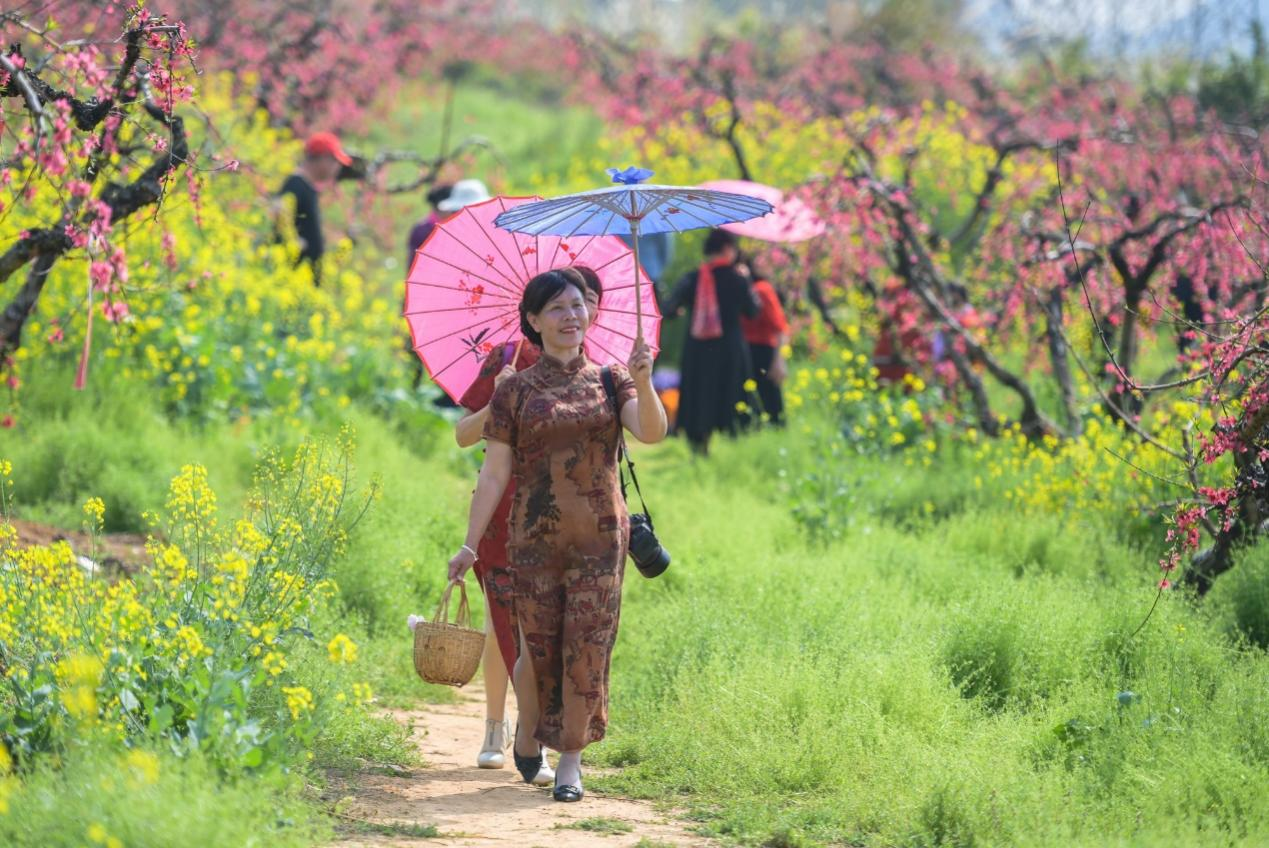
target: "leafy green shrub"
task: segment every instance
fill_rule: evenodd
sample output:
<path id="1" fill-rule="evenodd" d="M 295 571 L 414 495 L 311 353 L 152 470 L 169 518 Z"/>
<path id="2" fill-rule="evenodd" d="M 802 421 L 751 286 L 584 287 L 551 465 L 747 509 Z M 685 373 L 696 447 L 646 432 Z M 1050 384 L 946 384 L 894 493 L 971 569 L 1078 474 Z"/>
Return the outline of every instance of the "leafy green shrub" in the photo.
<path id="1" fill-rule="evenodd" d="M 311 609 L 337 592 L 325 572 L 345 546 L 365 504 L 348 514 L 351 436 L 343 433 L 336 447 L 307 441 L 289 458 L 272 453 L 259 467 L 244 517 L 223 528 L 218 521 L 216 497 L 201 466 L 188 465 L 172 482 L 158 538 L 147 545 L 154 564 L 134 578 L 111 585 L 83 570 L 66 544 L 21 548 L 9 524 L 0 524 L 0 663 L 8 684 L 0 695 L 0 741 L 23 762 L 95 738 L 163 740 L 174 752 L 202 752 L 224 770 L 286 768 L 298 750 L 312 743 L 320 714 L 370 698 L 365 687 L 341 694 L 344 704 L 320 702 L 289 668 L 288 654 L 298 638 L 315 639 L 307 624 Z M 355 659 L 356 646 L 341 633 L 326 648 L 337 664 Z M 106 505 L 94 497 L 84 507 L 89 527 L 99 533 Z"/>

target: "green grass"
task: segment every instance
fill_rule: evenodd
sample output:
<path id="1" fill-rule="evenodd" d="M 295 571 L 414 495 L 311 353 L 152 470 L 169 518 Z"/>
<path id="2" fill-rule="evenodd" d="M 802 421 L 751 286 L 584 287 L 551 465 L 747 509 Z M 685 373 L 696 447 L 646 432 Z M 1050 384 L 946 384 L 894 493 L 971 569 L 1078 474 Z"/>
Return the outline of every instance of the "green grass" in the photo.
<path id="1" fill-rule="evenodd" d="M 1140 636 L 1129 637 L 1150 606 L 1154 552 L 1125 546 L 1109 521 L 1022 520 L 1002 502 L 957 500 L 930 517 L 921 507 L 935 479 L 969 472 L 959 468 L 907 469 L 894 460 L 857 458 L 852 469 L 865 483 L 852 504 L 857 513 L 844 538 L 829 545 L 806 544 L 781 499 L 779 484 L 760 470 L 780 449 L 799 450 L 791 434 L 768 434 L 719 448 L 709 464 L 692 464 L 672 448 L 648 458 L 648 490 L 663 538 L 676 557 L 666 580 L 629 578 L 614 672 L 612 734 L 596 752 L 601 762 L 627 767 L 599 786 L 695 806 L 713 834 L 753 844 L 980 845 L 1253 845 L 1269 839 L 1269 809 L 1257 801 L 1269 792 L 1269 733 L 1251 717 L 1264 709 L 1269 663 L 1259 650 L 1238 650 L 1229 633 L 1262 613 L 1234 590 L 1199 609 L 1169 597 Z M 1264 573 L 1249 567 L 1248 583 Z"/>
<path id="2" fill-rule="evenodd" d="M 145 531 L 141 512 L 162 508 L 170 480 L 185 463 L 203 463 L 209 470 L 209 481 L 224 501 L 232 505 L 242 501 L 256 457 L 263 446 L 287 439 L 281 430 L 263 425 L 249 431 L 227 428 L 203 429 L 164 417 L 157 397 L 144 386 L 132 385 L 122 394 L 106 380 L 93 380 L 82 393 L 71 390 L 73 375 L 69 369 L 32 361 L 26 368 L 27 383 L 22 392 L 23 413 L 32 421 L 28 438 L 5 438 L 0 449 L 20 472 L 16 491 L 19 517 L 77 529 L 82 521 L 82 503 L 87 497 L 98 496 L 106 502 L 105 531 Z"/>
<path id="3" fill-rule="evenodd" d="M 343 818 L 343 829 L 353 833 L 375 835 L 391 837 L 395 836 L 413 839 L 432 839 L 441 836 L 441 832 L 433 825 L 427 825 L 416 823 L 381 823 Z"/>
<path id="4" fill-rule="evenodd" d="M 106 502 L 106 531 L 147 532 L 142 512 L 162 510 L 171 478 L 187 463 L 205 464 L 222 513 L 235 514 L 248 488 L 255 462 L 266 447 L 295 445 L 306 432 L 335 434 L 344 421 L 310 423 L 302 433 L 262 418 L 246 426 L 195 426 L 163 417 L 158 401 L 135 387 L 123 398 L 103 382 L 91 383 L 83 393 L 70 393 L 71 375 L 63 368 L 46 369 L 34 362 L 27 370 L 32 387 L 23 397 L 27 416 L 39 421 L 37 438 L 7 440 L 0 450 L 14 465 L 18 517 L 78 529 L 84 500 L 96 495 Z M 451 701 L 453 692 L 399 672 L 412 668 L 410 635 L 404 622 L 411 612 L 432 617 L 444 580 L 452 539 L 461 534 L 463 515 L 453 507 L 471 491 L 475 457 L 459 454 L 446 432 L 402 433 L 396 422 L 353 408 L 346 420 L 358 433 L 357 473 L 361 482 L 380 479 L 384 495 L 356 530 L 348 552 L 335 569 L 343 603 L 338 621 L 329 622 L 331 632 L 343 630 L 362 646 L 364 678 L 386 703 L 403 703 L 420 696 L 432 701 Z M 478 590 L 473 597 L 476 626 L 484 621 Z"/>
<path id="5" fill-rule="evenodd" d="M 631 824 L 622 820 L 604 817 L 591 817 L 567 824 L 557 824 L 555 829 L 575 829 L 607 836 L 624 834 L 633 832 L 634 828 Z"/>
<path id="6" fill-rule="evenodd" d="M 85 845 L 118 844 L 132 848 L 170 848 L 177 845 L 245 846 L 264 845 L 279 848 L 298 848 L 324 842 L 331 831 L 313 805 L 303 797 L 301 782 L 296 775 L 268 775 L 230 779 L 218 775 L 197 757 L 177 760 L 158 751 L 153 772 L 131 766 L 125 751 L 79 751 L 55 770 L 46 764 L 25 775 L 7 799 L 8 812 L 0 815 L 0 844 L 17 848 L 80 848 Z"/>

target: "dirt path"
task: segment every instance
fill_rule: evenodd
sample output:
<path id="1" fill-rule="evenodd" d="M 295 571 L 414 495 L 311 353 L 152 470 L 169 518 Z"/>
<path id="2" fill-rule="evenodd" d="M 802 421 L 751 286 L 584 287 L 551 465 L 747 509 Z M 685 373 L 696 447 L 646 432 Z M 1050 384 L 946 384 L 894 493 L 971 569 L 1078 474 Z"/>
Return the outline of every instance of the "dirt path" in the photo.
<path id="1" fill-rule="evenodd" d="M 573 804 L 554 803 L 548 791 L 522 784 L 509 755 L 506 769 L 481 771 L 473 764 L 483 736 L 483 693 L 474 687 L 461 693 L 461 703 L 392 714 L 411 728 L 426 766 L 398 774 L 361 773 L 347 780 L 332 779 L 328 794 L 345 824 L 336 846 L 498 846 L 572 848 L 583 846 L 707 846 L 711 842 L 689 833 L 684 825 L 657 811 L 652 804 L 597 794 L 588 785 L 584 801 Z"/>

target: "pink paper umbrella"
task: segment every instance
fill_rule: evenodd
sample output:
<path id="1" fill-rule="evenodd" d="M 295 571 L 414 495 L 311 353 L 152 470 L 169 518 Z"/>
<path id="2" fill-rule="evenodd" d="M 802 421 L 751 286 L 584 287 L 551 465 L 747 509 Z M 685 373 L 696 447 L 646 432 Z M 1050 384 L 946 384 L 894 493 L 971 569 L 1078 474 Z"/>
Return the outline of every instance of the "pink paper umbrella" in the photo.
<path id="1" fill-rule="evenodd" d="M 797 197 L 786 197 L 780 189 L 769 185 L 741 180 L 718 180 L 700 184 L 702 188 L 748 195 L 768 201 L 775 208 L 771 214 L 750 220 L 722 225 L 722 228 L 741 236 L 749 237 L 765 241 L 786 243 L 805 241 L 823 234 L 826 229 L 825 222 L 808 206 Z"/>
<path id="2" fill-rule="evenodd" d="M 635 263 L 632 251 L 616 236 L 533 236 L 495 228 L 493 218 L 509 209 L 541 198 L 498 198 L 468 206 L 438 225 L 418 251 L 406 283 L 404 313 L 415 349 L 432 379 L 457 401 L 475 380 L 485 356 L 511 342 L 521 342 L 518 306 L 525 284 L 538 273 L 571 265 L 585 265 L 596 271 L 604 288 L 598 315 L 586 334 L 584 351 L 591 361 L 603 365 L 627 362 L 637 333 Z M 646 285 L 641 287 L 644 340 L 656 352 L 661 318 L 653 290 Z"/>

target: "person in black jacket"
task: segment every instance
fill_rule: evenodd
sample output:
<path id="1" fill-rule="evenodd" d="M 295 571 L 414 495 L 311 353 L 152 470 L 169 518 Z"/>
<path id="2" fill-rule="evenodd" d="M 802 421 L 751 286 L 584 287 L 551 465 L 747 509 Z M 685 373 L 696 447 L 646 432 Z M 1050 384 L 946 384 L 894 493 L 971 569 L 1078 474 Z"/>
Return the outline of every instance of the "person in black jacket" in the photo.
<path id="1" fill-rule="evenodd" d="M 751 376 L 749 353 L 741 328 L 741 316 L 753 318 L 760 310 L 748 280 L 734 268 L 739 254 L 736 236 L 724 230 L 716 229 L 708 234 L 704 247 L 705 263 L 679 281 L 665 305 L 664 314 L 671 316 L 686 312 L 690 319 L 682 354 L 679 411 L 676 425 L 686 436 L 694 451 L 705 456 L 713 432 L 735 434 L 746 397 L 745 383 Z"/>
<path id="2" fill-rule="evenodd" d="M 305 144 L 303 160 L 294 172 L 285 179 L 277 195 L 279 201 L 288 196 L 293 199 L 292 221 L 294 236 L 298 241 L 299 250 L 296 264 L 308 263 L 312 271 L 315 285 L 320 285 L 322 261 L 325 244 L 321 221 L 319 202 L 320 186 L 334 181 L 344 167 L 352 165 L 353 160 L 344 150 L 337 136 L 329 132 L 317 132 L 308 138 Z M 280 205 L 275 214 L 280 214 Z"/>

